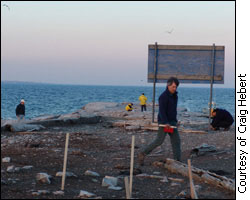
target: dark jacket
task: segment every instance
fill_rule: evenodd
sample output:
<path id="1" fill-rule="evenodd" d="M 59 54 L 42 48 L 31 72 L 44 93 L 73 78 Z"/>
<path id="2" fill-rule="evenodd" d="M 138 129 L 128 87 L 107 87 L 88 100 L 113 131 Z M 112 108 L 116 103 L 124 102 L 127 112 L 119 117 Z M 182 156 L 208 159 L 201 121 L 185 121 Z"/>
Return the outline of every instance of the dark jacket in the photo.
<path id="1" fill-rule="evenodd" d="M 227 110 L 221 109 L 217 109 L 216 114 L 216 115 L 213 119 L 212 123 L 210 124 L 214 127 L 219 127 L 217 126 L 221 123 L 219 122 L 225 121 L 223 122 L 228 122 L 228 124 L 232 124 L 234 121 L 233 117 L 232 116 Z"/>
<path id="2" fill-rule="evenodd" d="M 19 104 L 16 108 L 16 113 L 17 117 L 19 115 L 25 115 L 25 105 Z"/>
<path id="3" fill-rule="evenodd" d="M 168 124 L 173 121 L 177 122 L 177 105 L 178 99 L 177 92 L 176 92 L 173 94 L 169 93 L 168 88 L 160 95 L 159 100 L 159 105 L 158 122 L 160 124 Z"/>

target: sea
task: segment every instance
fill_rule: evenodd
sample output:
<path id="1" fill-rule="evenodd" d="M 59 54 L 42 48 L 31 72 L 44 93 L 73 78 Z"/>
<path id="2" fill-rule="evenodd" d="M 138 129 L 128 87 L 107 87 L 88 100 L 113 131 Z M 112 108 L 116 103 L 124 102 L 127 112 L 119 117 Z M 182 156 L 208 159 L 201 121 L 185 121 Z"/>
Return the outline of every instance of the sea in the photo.
<path id="1" fill-rule="evenodd" d="M 148 102 L 152 102 L 153 96 L 153 86 L 109 86 L 75 85 L 46 84 L 42 83 L 13 82 L 1 82 L 1 119 L 16 119 L 15 110 L 21 99 L 25 99 L 26 119 L 30 119 L 36 117 L 46 115 L 52 115 L 70 113 L 75 111 L 81 108 L 88 103 L 93 102 L 118 102 L 116 103 L 128 102 L 139 103 L 138 98 L 143 92 L 148 99 Z M 178 107 L 186 108 L 188 111 L 197 112 L 203 112 L 203 110 L 208 108 L 208 104 L 210 96 L 210 88 L 199 87 L 182 87 L 181 85 L 178 89 Z M 216 104 L 216 108 L 222 108 L 228 110 L 234 117 L 235 113 L 235 88 L 213 88 L 213 100 Z M 166 88 L 165 86 L 165 85 L 156 86 L 156 103 L 160 95 Z"/>

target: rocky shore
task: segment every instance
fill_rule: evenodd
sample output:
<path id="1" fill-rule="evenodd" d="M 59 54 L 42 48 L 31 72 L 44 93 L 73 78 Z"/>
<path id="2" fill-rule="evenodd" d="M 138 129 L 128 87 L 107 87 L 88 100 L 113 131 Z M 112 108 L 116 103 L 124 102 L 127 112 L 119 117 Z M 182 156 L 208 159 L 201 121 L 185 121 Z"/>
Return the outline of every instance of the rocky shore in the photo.
<path id="1" fill-rule="evenodd" d="M 126 197 L 124 182 L 124 176 L 129 176 L 131 136 L 135 134 L 135 162 L 132 198 L 190 198 L 189 179 L 181 175 L 172 173 L 165 168 L 153 164 L 173 157 L 170 141 L 166 138 L 164 144 L 145 159 L 145 166 L 140 167 L 137 162 L 137 154 L 143 146 L 155 139 L 158 127 L 156 123 L 152 123 L 152 105 L 148 105 L 148 111 L 142 113 L 138 104 L 134 105 L 134 111 L 128 112 L 124 109 L 127 103 L 96 102 L 91 103 L 72 113 L 59 115 L 41 116 L 18 123 L 14 120 L 1 120 L 1 192 L 2 198 L 59 198 L 105 198 L 114 199 Z M 178 108 L 179 131 L 181 136 L 182 154 L 182 162 L 187 164 L 187 159 L 191 157 L 193 166 L 235 180 L 235 128 L 231 127 L 230 131 L 211 131 L 208 127 L 208 117 L 202 113 L 189 112 L 184 108 Z M 203 182 L 198 180 L 195 184 L 199 198 L 235 198 L 235 193 Z M 70 133 L 66 182 L 64 191 L 60 191 L 65 141 L 65 133 Z M 157 119 L 157 105 L 156 107 L 155 119 Z M 207 147 L 208 151 L 204 151 Z"/>

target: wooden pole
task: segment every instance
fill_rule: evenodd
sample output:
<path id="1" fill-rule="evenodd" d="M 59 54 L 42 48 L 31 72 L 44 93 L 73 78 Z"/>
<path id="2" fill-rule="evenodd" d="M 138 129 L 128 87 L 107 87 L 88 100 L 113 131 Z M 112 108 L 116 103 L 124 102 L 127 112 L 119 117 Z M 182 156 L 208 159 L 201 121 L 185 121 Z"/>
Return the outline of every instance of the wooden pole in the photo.
<path id="1" fill-rule="evenodd" d="M 210 127 L 211 119 L 211 115 L 212 99 L 213 86 L 214 78 L 214 68 L 215 52 L 215 44 L 213 44 L 212 59 L 211 74 L 210 89 L 210 98 L 209 113 L 209 125 Z"/>
<path id="2" fill-rule="evenodd" d="M 69 137 L 69 133 L 67 133 L 66 136 L 65 148 L 64 159 L 63 171 L 62 180 L 61 190 L 64 190 L 65 181 L 66 169 L 67 159 L 68 149 Z"/>
<path id="3" fill-rule="evenodd" d="M 124 179 L 125 183 L 126 197 L 126 199 L 130 199 L 129 186 L 128 178 L 127 175 Z"/>
<path id="4" fill-rule="evenodd" d="M 198 199 L 197 192 L 196 194 L 195 188 L 193 182 L 192 175 L 191 166 L 191 162 L 189 158 L 188 161 L 188 170 L 189 176 L 190 184 L 191 198 L 194 199 Z"/>
<path id="5" fill-rule="evenodd" d="M 134 147 L 135 141 L 135 137 L 133 134 L 132 138 L 131 151 L 131 157 L 130 172 L 130 185 L 129 183 L 130 188 L 129 192 L 130 194 L 130 199 L 132 196 L 132 187 L 133 175 L 134 161 Z"/>
<path id="6" fill-rule="evenodd" d="M 155 50 L 154 65 L 154 76 L 153 91 L 153 101 L 152 116 L 152 122 L 154 122 L 155 108 L 155 89 L 156 83 L 157 67 L 157 42 L 155 42 Z"/>

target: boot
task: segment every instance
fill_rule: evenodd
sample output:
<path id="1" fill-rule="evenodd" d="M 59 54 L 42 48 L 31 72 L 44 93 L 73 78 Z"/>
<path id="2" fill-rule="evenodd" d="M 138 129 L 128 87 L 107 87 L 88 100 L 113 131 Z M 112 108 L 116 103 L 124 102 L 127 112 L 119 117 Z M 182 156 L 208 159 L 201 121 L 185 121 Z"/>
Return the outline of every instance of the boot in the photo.
<path id="1" fill-rule="evenodd" d="M 141 152 L 141 153 L 138 154 L 138 161 L 140 166 L 143 166 L 144 165 L 144 161 L 146 154 Z"/>

